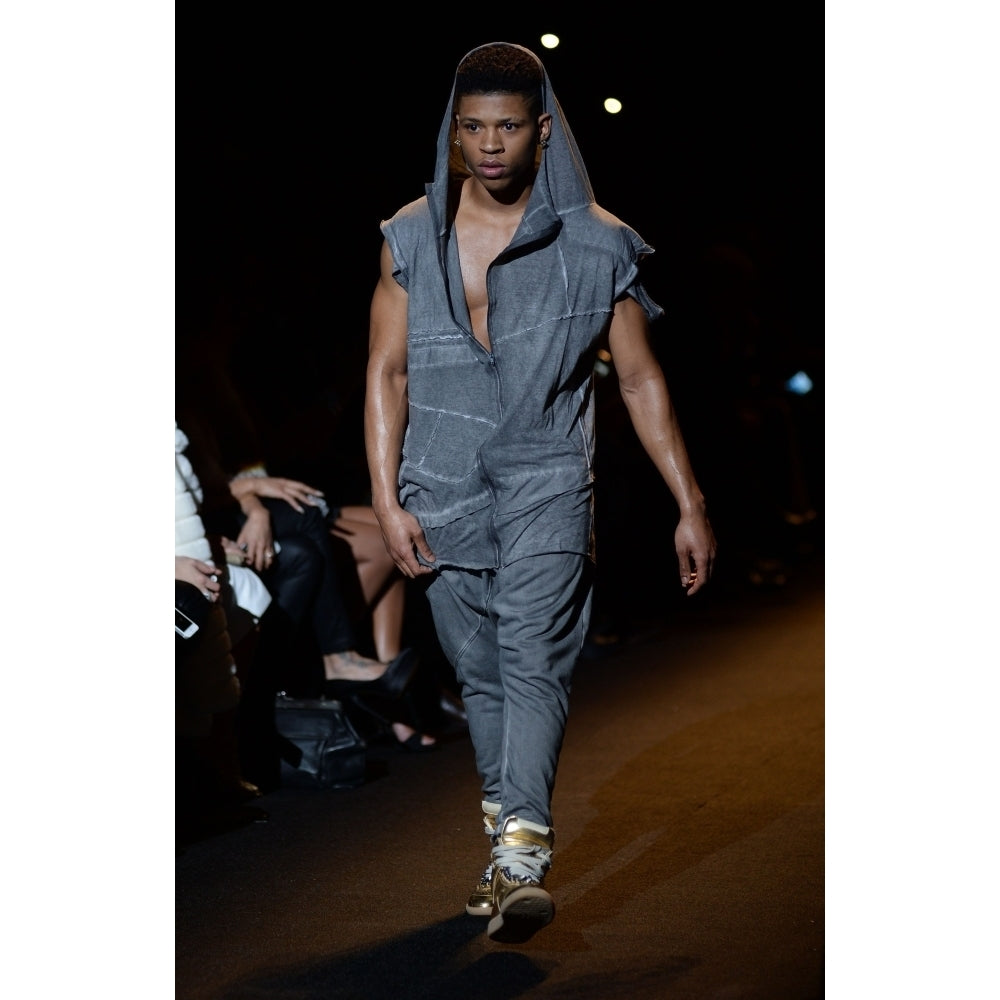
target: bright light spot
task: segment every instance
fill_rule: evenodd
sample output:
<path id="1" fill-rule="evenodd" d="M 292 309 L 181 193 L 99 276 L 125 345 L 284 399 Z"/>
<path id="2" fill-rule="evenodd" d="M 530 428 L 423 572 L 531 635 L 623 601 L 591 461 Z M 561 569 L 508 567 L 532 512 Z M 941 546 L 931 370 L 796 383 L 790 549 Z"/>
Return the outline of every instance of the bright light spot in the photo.
<path id="1" fill-rule="evenodd" d="M 540 41 L 543 46 L 548 49 L 555 49 L 559 44 L 559 38 L 555 34 L 547 33 L 541 36 Z"/>
<path id="2" fill-rule="evenodd" d="M 786 381 L 785 386 L 786 390 L 795 394 L 804 395 L 811 391 L 813 387 L 812 381 L 804 371 L 799 371 Z"/>
<path id="3" fill-rule="evenodd" d="M 615 98 L 607 98 L 604 102 L 604 107 L 607 112 L 613 114 L 619 113 L 622 109 L 622 105 L 620 101 Z"/>

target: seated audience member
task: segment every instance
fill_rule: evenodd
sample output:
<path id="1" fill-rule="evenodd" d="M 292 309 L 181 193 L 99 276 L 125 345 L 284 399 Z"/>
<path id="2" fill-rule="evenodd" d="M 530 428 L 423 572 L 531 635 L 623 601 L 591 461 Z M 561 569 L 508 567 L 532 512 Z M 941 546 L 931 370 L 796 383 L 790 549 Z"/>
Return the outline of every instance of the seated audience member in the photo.
<path id="1" fill-rule="evenodd" d="M 403 587 L 383 574 L 368 591 L 372 564 L 366 553 L 350 547 L 350 558 L 344 558 L 343 544 L 331 536 L 324 515 L 327 509 L 321 491 L 295 479 L 268 475 L 256 422 L 231 370 L 245 351 L 233 329 L 223 326 L 182 341 L 178 363 L 177 402 L 181 422 L 190 437 L 205 493 L 203 513 L 209 533 L 233 539 L 246 566 L 258 572 L 274 599 L 268 622 L 269 644 L 275 645 L 280 634 L 287 655 L 267 658 L 275 670 L 267 676 L 260 668 L 247 686 L 266 692 L 285 690 L 299 696 L 325 695 L 343 700 L 362 694 L 392 704 L 392 734 L 401 745 L 416 750 L 433 745 L 433 739 L 416 731 L 419 722 L 410 707 L 411 691 L 420 665 L 415 651 L 402 645 Z M 365 599 L 357 599 L 358 587 L 365 590 Z"/>
<path id="2" fill-rule="evenodd" d="M 313 632 L 325 669 L 322 694 L 358 703 L 362 696 L 378 701 L 386 713 L 384 717 L 400 746 L 412 750 L 428 749 L 436 743 L 431 735 L 416 733 L 409 693 L 420 665 L 413 650 L 402 647 L 404 601 L 403 578 L 393 578 L 388 572 L 373 543 L 374 514 L 367 521 L 364 508 L 347 508 L 335 518 L 333 533 L 328 527 L 329 510 L 321 491 L 297 480 L 269 476 L 261 464 L 239 473 L 230 481 L 230 491 L 240 504 L 238 544 L 246 547 L 246 556 L 251 565 L 259 568 L 279 603 L 287 599 L 288 606 L 306 607 L 306 592 L 317 592 L 311 611 Z M 342 570 L 331 544 L 331 533 L 348 543 L 370 621 L 377 663 L 407 664 L 389 684 L 362 674 L 353 677 L 342 669 L 343 660 L 350 667 L 363 658 L 354 651 L 360 642 L 339 580 Z M 318 581 L 294 570 L 295 563 L 308 560 Z M 323 652 L 350 642 L 350 653 Z M 337 602 L 344 611 L 332 618 L 329 609 Z M 379 533 L 378 545 L 386 552 Z"/>
<path id="3" fill-rule="evenodd" d="M 240 715 L 240 749 L 244 770 L 266 789 L 278 786 L 280 773 L 280 743 L 274 727 L 274 695 L 283 689 L 297 695 L 322 695 L 343 700 L 365 693 L 393 706 L 391 728 L 397 743 L 408 749 L 424 749 L 434 744 L 433 737 L 418 734 L 409 722 L 406 702 L 402 698 L 419 665 L 415 650 L 398 648 L 384 661 L 360 653 L 358 634 L 345 598 L 338 567 L 317 491 L 296 480 L 267 476 L 260 466 L 245 470 L 231 478 L 208 458 L 214 449 L 204 443 L 205 429 L 199 426 L 199 471 L 207 469 L 208 482 L 215 483 L 214 492 L 206 483 L 203 494 L 208 498 L 203 514 L 211 534 L 228 547 L 227 564 L 258 576 L 273 599 L 260 632 L 251 670 L 246 671 Z M 323 667 L 319 690 L 301 690 L 289 665 L 301 631 L 308 632 Z"/>
<path id="4" fill-rule="evenodd" d="M 241 692 L 222 580 L 198 511 L 200 488 L 185 454 L 187 438 L 175 424 L 175 604 L 184 617 L 184 635 L 178 632 L 175 639 L 175 737 L 176 813 L 178 832 L 185 835 L 207 825 L 261 817 L 235 814 L 244 804 L 261 794 L 258 787 L 244 779 L 240 765 L 235 723 Z M 270 598 L 259 580 L 247 582 L 246 600 L 258 611 L 265 609 Z M 239 609 L 232 605 L 234 620 Z"/>

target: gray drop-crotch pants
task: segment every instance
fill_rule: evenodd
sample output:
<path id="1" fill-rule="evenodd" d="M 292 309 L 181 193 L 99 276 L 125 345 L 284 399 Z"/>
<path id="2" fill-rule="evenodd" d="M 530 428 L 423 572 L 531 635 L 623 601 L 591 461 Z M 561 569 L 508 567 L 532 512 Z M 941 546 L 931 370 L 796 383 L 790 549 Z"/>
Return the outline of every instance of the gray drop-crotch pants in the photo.
<path id="1" fill-rule="evenodd" d="M 552 827 L 551 802 L 558 760 L 564 736 L 572 676 L 589 626 L 594 568 L 588 556 L 572 553 L 556 553 L 527 557 L 496 570 L 440 569 L 432 578 L 427 591 L 438 638 L 460 684 L 484 800 L 501 804 L 498 828 L 509 815 Z"/>

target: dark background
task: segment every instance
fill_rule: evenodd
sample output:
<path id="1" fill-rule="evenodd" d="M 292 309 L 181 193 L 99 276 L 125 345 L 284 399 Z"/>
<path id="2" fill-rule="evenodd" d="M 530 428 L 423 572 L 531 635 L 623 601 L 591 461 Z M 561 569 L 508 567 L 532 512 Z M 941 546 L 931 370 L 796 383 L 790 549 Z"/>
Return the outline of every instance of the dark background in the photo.
<path id="1" fill-rule="evenodd" d="M 335 17 L 284 12 L 265 17 L 246 12 L 200 26 L 178 46 L 178 342 L 182 349 L 227 335 L 235 346 L 228 362 L 254 412 L 271 471 L 319 485 L 333 502 L 368 502 L 361 419 L 368 305 L 377 275 L 380 221 L 420 194 L 432 174 L 436 137 L 458 59 L 473 46 L 495 39 L 522 43 L 541 56 L 582 151 L 599 203 L 634 227 L 658 251 L 645 267 L 645 284 L 668 313 L 653 330 L 720 543 L 719 576 L 735 585 L 760 576 L 760 562 L 779 568 L 765 583 L 779 584 L 794 574 L 795 561 L 816 551 L 823 493 L 823 22 L 804 25 L 784 16 L 706 8 L 698 15 L 656 8 L 623 24 L 490 8 L 449 15 L 438 8 L 380 9 Z M 677 511 L 623 417 L 611 376 L 598 382 L 598 555 L 604 577 L 633 585 L 616 591 L 655 605 L 676 581 L 671 544 Z M 815 388 L 803 397 L 785 391 L 784 382 L 799 369 L 808 372 Z M 545 51 L 537 40 L 547 30 L 561 36 L 560 48 Z M 608 94 L 625 105 L 616 117 L 602 111 Z"/>

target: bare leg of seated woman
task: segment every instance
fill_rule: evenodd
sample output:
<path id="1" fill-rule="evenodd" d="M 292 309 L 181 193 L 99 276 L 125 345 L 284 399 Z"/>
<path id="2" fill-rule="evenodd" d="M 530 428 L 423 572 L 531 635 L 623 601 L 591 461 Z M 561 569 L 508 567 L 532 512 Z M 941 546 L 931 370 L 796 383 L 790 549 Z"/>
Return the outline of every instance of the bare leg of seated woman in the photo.
<path id="1" fill-rule="evenodd" d="M 401 653 L 405 602 L 405 580 L 398 572 L 385 547 L 380 528 L 372 508 L 363 506 L 342 507 L 331 534 L 350 545 L 357 571 L 363 597 L 372 617 L 372 630 L 376 653 L 380 661 L 389 662 Z M 403 722 L 392 722 L 392 730 L 399 743 L 405 743 L 417 732 Z M 421 734 L 420 741 L 422 746 L 432 746 L 437 740 L 426 734 Z"/>
<path id="2" fill-rule="evenodd" d="M 383 662 L 366 657 L 355 651 L 350 650 L 338 653 L 323 654 L 324 673 L 327 680 L 358 680 L 362 681 L 375 680 L 384 673 L 388 662 L 394 657 L 389 657 Z"/>

